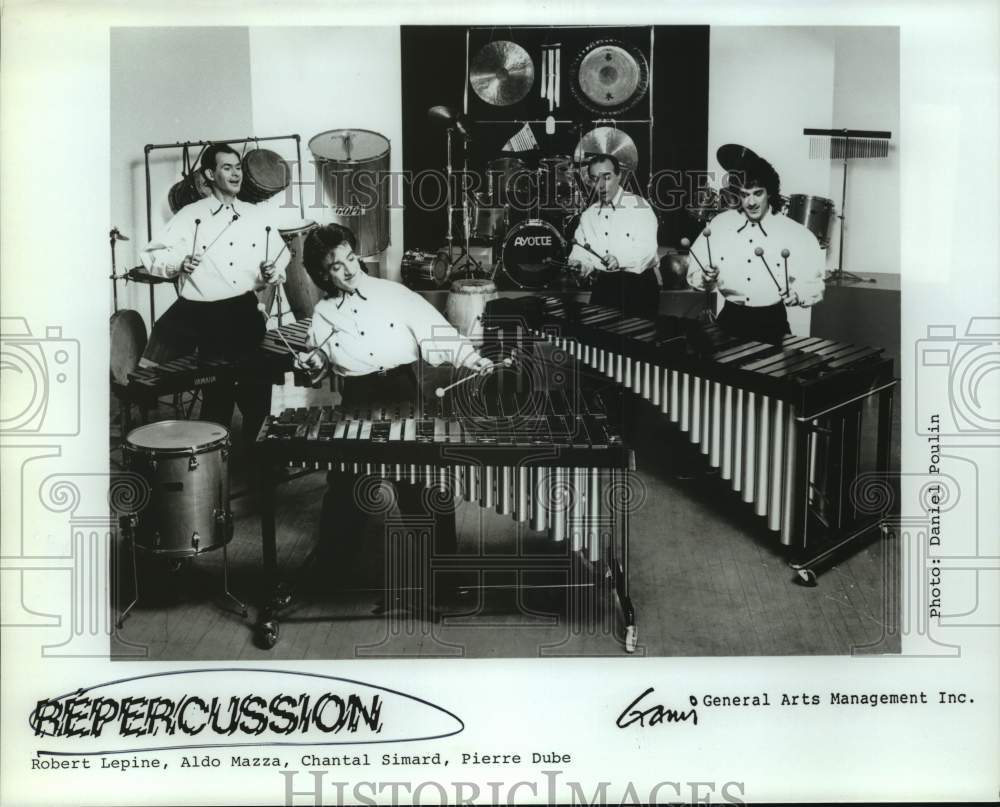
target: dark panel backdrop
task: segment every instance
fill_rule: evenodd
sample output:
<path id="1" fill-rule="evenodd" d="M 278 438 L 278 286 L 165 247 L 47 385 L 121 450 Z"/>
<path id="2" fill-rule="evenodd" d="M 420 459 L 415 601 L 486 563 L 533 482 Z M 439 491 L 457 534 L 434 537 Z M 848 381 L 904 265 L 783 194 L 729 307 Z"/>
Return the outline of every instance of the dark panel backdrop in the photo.
<path id="1" fill-rule="evenodd" d="M 664 175 L 655 183 L 661 245 L 675 246 L 682 236 L 694 237 L 701 226 L 683 210 L 698 175 L 706 169 L 708 110 L 709 30 L 707 26 L 654 26 L 650 96 L 615 118 L 630 121 L 648 117 L 651 98 L 653 130 L 651 165 L 647 124 L 626 123 L 620 126 L 635 139 L 641 162 L 629 189 L 646 193 L 650 176 L 668 170 L 678 174 Z M 428 118 L 428 108 L 443 104 L 460 111 L 464 108 L 467 26 L 403 26 L 401 30 L 403 169 L 410 181 L 404 182 L 404 245 L 406 249 L 435 249 L 445 242 L 444 187 L 434 172 L 444 172 L 446 152 L 445 126 Z M 535 83 L 526 101 L 535 104 L 530 111 L 488 106 L 469 89 L 469 127 L 474 139 L 469 150 L 470 169 L 479 170 L 492 158 L 511 155 L 499 151 L 504 143 L 522 124 L 498 123 L 497 118 L 523 119 L 537 115 L 540 71 L 537 42 L 561 41 L 561 107 L 554 115 L 561 120 L 572 118 L 575 124 L 560 125 L 553 137 L 545 137 L 543 124 L 532 127 L 541 148 L 539 153 L 571 153 L 579 132 L 590 131 L 596 116 L 576 105 L 568 86 L 571 65 L 582 44 L 601 39 L 617 39 L 640 43 L 649 41 L 649 27 L 603 27 L 564 29 L 530 27 L 505 27 L 492 30 L 472 29 L 471 50 L 474 55 L 484 41 L 509 39 L 527 47 L 536 63 Z M 461 167 L 463 139 L 456 136 L 453 142 L 453 166 Z"/>

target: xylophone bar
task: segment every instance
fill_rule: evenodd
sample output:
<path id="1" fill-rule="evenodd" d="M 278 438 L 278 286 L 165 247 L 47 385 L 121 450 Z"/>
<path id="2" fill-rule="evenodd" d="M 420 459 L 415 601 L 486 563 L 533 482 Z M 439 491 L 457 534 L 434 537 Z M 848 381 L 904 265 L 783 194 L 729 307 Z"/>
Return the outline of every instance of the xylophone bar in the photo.
<path id="1" fill-rule="evenodd" d="M 251 375 L 260 378 L 271 378 L 273 383 L 284 384 L 285 373 L 294 369 L 294 359 L 279 335 L 273 331 L 268 331 L 256 349 L 249 356 L 237 361 L 202 358 L 195 354 L 184 356 L 151 368 L 137 368 L 129 374 L 129 383 L 120 393 L 127 398 L 148 400 L 162 395 L 192 390 L 208 385 Z M 277 329 L 294 351 L 305 351 L 310 319 L 304 319 Z M 304 375 L 296 378 L 296 383 L 309 384 Z"/>
<path id="2" fill-rule="evenodd" d="M 601 414 L 530 416 L 519 421 L 496 418 L 491 426 L 480 419 L 417 418 L 411 409 L 400 417 L 398 405 L 390 418 L 382 407 L 344 413 L 331 407 L 288 410 L 267 420 L 258 439 L 259 448 L 272 459 L 284 459 L 289 465 L 367 475 L 439 489 L 441 497 L 458 497 L 548 533 L 553 541 L 570 541 L 573 550 L 585 551 L 594 563 L 601 558 L 603 528 L 611 519 L 613 471 L 634 468 L 633 454 L 622 446 L 620 437 Z"/>

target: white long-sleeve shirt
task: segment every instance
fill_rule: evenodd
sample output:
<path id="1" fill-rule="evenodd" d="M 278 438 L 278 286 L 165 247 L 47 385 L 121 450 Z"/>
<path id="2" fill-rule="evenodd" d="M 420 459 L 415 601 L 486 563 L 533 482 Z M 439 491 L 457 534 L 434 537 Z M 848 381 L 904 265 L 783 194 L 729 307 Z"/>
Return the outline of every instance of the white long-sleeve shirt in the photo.
<path id="1" fill-rule="evenodd" d="M 319 347 L 331 361 L 333 371 L 342 376 L 363 376 L 414 362 L 421 358 L 434 367 L 444 363 L 460 365 L 476 352 L 470 341 L 462 335 L 423 297 L 397 282 L 373 277 L 362 273 L 355 292 L 321 300 L 315 306 L 308 338 L 309 347 Z"/>
<path id="2" fill-rule="evenodd" d="M 620 269 L 627 272 L 639 274 L 657 263 L 657 219 L 648 201 L 635 194 L 629 193 L 620 188 L 614 198 L 607 203 L 595 202 L 583 212 L 576 232 L 574 245 L 568 259 L 600 271 L 606 268 L 599 257 L 613 256 L 618 259 Z M 584 248 L 583 244 L 589 245 L 591 252 Z"/>
<path id="3" fill-rule="evenodd" d="M 771 306 L 782 300 L 775 282 L 785 291 L 785 262 L 781 255 L 782 249 L 788 249 L 790 254 L 787 261 L 789 288 L 798 294 L 802 306 L 811 306 L 821 300 L 825 289 L 823 278 L 825 259 L 815 235 L 799 223 L 783 215 L 767 212 L 757 223 L 738 210 L 730 210 L 716 216 L 709 224 L 710 238 L 701 233 L 692 246 L 687 278 L 689 285 L 702 291 L 706 288 L 701 266 L 709 267 L 711 251 L 711 263 L 718 268 L 717 289 L 728 302 L 755 307 Z M 762 257 L 755 254 L 756 248 L 764 249 Z"/>
<path id="4" fill-rule="evenodd" d="M 141 263 L 151 275 L 169 278 L 178 277 L 180 297 L 190 300 L 203 302 L 227 299 L 262 287 L 265 283 L 259 268 L 263 261 L 274 261 L 278 282 L 282 282 L 290 257 L 278 230 L 270 221 L 268 212 L 252 204 L 236 200 L 230 205 L 210 196 L 184 207 L 167 223 L 159 237 L 150 242 L 140 254 Z M 181 272 L 181 266 L 186 257 L 192 254 L 201 255 L 201 264 L 191 273 Z M 197 244 L 193 243 L 197 221 Z M 271 229 L 269 236 L 266 229 L 269 225 Z"/>

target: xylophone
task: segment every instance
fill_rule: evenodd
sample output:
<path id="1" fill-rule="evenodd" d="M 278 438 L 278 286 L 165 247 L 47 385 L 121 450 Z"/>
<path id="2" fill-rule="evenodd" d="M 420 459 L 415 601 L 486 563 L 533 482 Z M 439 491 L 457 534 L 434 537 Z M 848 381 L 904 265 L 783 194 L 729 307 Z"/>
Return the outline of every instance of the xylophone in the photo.
<path id="1" fill-rule="evenodd" d="M 675 317 L 644 318 L 625 317 L 615 309 L 552 298 L 541 299 L 541 320 L 529 329 L 533 336 L 548 340 L 596 371 L 651 402 L 697 445 L 713 467 L 793 553 L 792 565 L 804 583 L 815 584 L 814 567 L 872 528 L 879 518 L 860 513 L 849 495 L 859 471 L 864 403 L 877 395 L 876 467 L 882 472 L 888 470 L 893 386 L 892 361 L 878 349 L 813 337 L 787 336 L 778 345 L 731 337 L 716 326 Z"/>
<path id="2" fill-rule="evenodd" d="M 276 383 L 284 383 L 284 374 L 293 368 L 293 358 L 281 337 L 296 351 L 306 351 L 306 338 L 311 320 L 307 318 L 267 332 L 255 350 L 240 361 L 201 358 L 196 354 L 189 354 L 151 368 L 137 368 L 128 374 L 129 382 L 119 393 L 127 400 L 150 401 L 162 395 L 189 391 L 203 386 L 252 374 L 263 377 L 273 377 Z"/>
<path id="3" fill-rule="evenodd" d="M 429 396 L 412 404 L 367 402 L 365 408 L 346 411 L 332 407 L 293 408 L 266 420 L 256 442 L 266 470 L 281 464 L 317 469 L 337 469 L 437 488 L 442 496 L 460 498 L 509 516 L 537 531 L 546 531 L 553 541 L 570 541 L 570 548 L 597 564 L 605 553 L 624 616 L 626 650 L 636 649 L 635 619 L 628 591 L 628 511 L 616 505 L 634 467 L 634 453 L 626 447 L 600 396 L 570 387 L 534 391 L 528 386 L 499 383 L 463 395 Z M 261 514 L 265 570 L 275 585 L 277 572 L 272 485 L 267 485 Z M 268 647 L 277 639 L 269 623 L 259 635 Z M 621 537 L 620 562 L 613 534 L 616 525 Z M 273 624 L 274 612 L 261 619 Z"/>

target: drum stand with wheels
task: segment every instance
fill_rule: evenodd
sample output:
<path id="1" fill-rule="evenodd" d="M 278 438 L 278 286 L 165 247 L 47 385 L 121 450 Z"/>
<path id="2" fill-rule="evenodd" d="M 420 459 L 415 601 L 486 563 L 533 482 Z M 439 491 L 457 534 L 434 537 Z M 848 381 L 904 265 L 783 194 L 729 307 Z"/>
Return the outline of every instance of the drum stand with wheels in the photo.
<path id="1" fill-rule="evenodd" d="M 137 545 L 135 539 L 139 520 L 135 513 L 120 518 L 120 526 L 129 545 L 133 578 L 133 596 L 131 601 L 121 614 L 117 622 L 117 627 L 121 629 L 130 612 L 139 600 L 140 592 L 137 558 Z M 228 510 L 221 512 L 217 512 L 215 518 L 221 529 L 225 530 L 225 538 L 222 544 L 223 560 L 223 595 L 239 608 L 243 619 L 248 616 L 247 606 L 230 591 L 228 581 L 229 570 L 228 551 L 228 544 L 232 538 L 234 529 L 232 513 Z M 198 555 L 198 547 L 194 544 L 192 552 L 174 559 L 174 564 Z M 153 549 L 153 555 L 159 554 Z"/>

